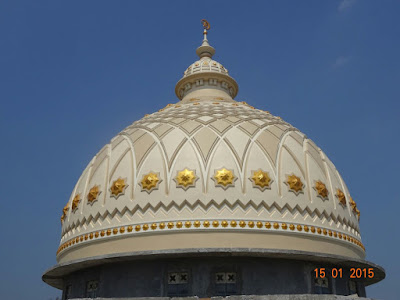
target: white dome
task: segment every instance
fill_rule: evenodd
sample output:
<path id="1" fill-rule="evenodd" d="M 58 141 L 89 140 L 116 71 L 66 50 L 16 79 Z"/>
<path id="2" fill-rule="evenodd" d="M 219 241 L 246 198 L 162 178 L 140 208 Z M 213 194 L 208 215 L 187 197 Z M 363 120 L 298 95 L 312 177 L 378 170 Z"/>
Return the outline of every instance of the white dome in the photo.
<path id="1" fill-rule="evenodd" d="M 204 57 L 190 65 L 184 73 L 184 77 L 201 72 L 213 72 L 225 74 L 228 74 L 228 70 L 221 64 L 218 62 L 207 57 Z"/>
<path id="2" fill-rule="evenodd" d="M 333 164 L 313 142 L 291 125 L 268 113 L 234 101 L 203 100 L 197 102 L 171 105 L 134 123 L 119 134 L 95 156 L 84 171 L 75 188 L 67 205 L 62 227 L 62 236 L 58 259 L 83 255 L 82 245 L 95 246 L 100 242 L 116 240 L 126 237 L 167 237 L 174 245 L 173 236 L 180 233 L 211 232 L 240 234 L 256 232 L 261 247 L 278 233 L 295 240 L 304 238 L 309 244 L 312 240 L 325 245 L 333 244 L 321 252 L 343 247 L 341 254 L 356 257 L 363 257 L 364 253 L 360 238 L 357 211 L 352 209 L 349 191 Z M 225 185 L 223 179 L 217 180 L 214 174 L 224 168 L 233 174 L 232 182 Z M 196 179 L 179 185 L 177 175 L 186 169 Z M 155 174 L 159 182 L 142 183 L 146 175 Z M 145 250 L 146 246 L 133 240 L 132 249 Z M 291 175 L 298 177 L 302 184 L 290 186 Z M 345 201 L 341 205 L 337 194 L 339 189 L 344 193 Z M 316 188 L 316 181 L 324 184 L 327 190 L 322 192 Z M 288 240 L 278 246 L 295 247 Z M 270 177 L 270 182 L 262 182 L 262 175 Z M 155 243 L 152 250 L 163 245 Z M 200 221 L 200 227 L 195 227 L 195 221 Z M 74 255 L 74 249 L 80 248 L 79 252 Z M 173 228 L 169 229 L 169 222 L 173 223 Z M 318 252 L 319 248 L 314 246 L 314 251 Z M 211 224 L 208 228 L 205 221 Z"/>
<path id="3" fill-rule="evenodd" d="M 338 255 L 353 258 L 364 258 L 365 254 L 359 231 L 359 212 L 335 166 L 317 146 L 301 132 L 280 118 L 232 99 L 237 93 L 237 84 L 220 64 L 211 59 L 213 52 L 206 42 L 197 50 L 201 59 L 186 71 L 176 88 L 177 95 L 182 100 L 133 123 L 110 141 L 91 161 L 80 177 L 63 212 L 62 221 L 62 236 L 57 256 L 59 263 L 94 256 L 138 251 L 213 248 L 279 249 Z M 214 61 L 218 70 L 213 70 Z"/>

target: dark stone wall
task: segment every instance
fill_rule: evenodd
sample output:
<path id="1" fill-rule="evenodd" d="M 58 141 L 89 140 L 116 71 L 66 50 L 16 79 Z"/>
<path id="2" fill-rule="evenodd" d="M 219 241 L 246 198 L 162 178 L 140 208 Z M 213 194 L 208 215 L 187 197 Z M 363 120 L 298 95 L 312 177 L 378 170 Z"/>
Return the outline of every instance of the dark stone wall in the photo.
<path id="1" fill-rule="evenodd" d="M 315 294 L 316 290 L 314 285 L 313 270 L 318 267 L 326 268 L 329 275 L 330 268 L 340 268 L 340 266 L 321 265 L 316 263 L 295 260 L 248 257 L 219 257 L 209 257 L 171 258 L 139 260 L 120 263 L 105 264 L 71 274 L 64 279 L 65 287 L 70 286 L 70 292 L 69 299 L 83 298 L 87 297 L 87 281 L 98 281 L 98 286 L 95 297 L 114 298 L 147 297 L 178 297 L 197 296 L 201 298 L 209 298 L 215 296 L 242 295 L 307 294 Z M 349 271 L 343 267 L 343 278 L 329 278 L 329 293 L 340 295 L 349 295 Z M 187 273 L 187 283 L 179 284 L 167 284 L 171 273 L 178 274 Z M 234 282 L 216 283 L 216 274 L 223 274 L 219 277 L 234 276 Z M 357 283 L 359 296 L 365 297 L 364 283 L 360 279 Z"/>

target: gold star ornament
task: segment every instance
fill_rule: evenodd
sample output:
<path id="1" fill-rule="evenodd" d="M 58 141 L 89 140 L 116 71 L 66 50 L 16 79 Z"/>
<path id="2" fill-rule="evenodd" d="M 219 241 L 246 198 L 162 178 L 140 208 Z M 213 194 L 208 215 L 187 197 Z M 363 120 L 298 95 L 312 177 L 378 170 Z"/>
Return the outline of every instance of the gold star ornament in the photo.
<path id="1" fill-rule="evenodd" d="M 81 200 L 80 194 L 78 194 L 73 198 L 72 203 L 72 211 L 75 212 L 76 208 L 77 210 L 78 205 Z"/>
<path id="2" fill-rule="evenodd" d="M 257 188 L 264 192 L 265 189 L 269 189 L 271 188 L 271 184 L 273 181 L 269 176 L 268 172 L 265 172 L 260 169 L 256 171 L 252 171 L 252 177 L 249 178 L 252 183 L 254 188 Z"/>
<path id="3" fill-rule="evenodd" d="M 117 180 L 113 181 L 113 182 L 110 188 L 111 196 L 112 198 L 113 196 L 116 200 L 120 195 L 123 195 L 128 185 L 126 183 L 126 178 L 118 178 Z"/>
<path id="4" fill-rule="evenodd" d="M 291 191 L 297 195 L 303 192 L 304 185 L 301 180 L 299 176 L 298 178 L 297 176 L 293 174 L 291 175 L 287 175 L 287 179 L 285 183 L 288 186 L 289 190 L 290 191 Z"/>
<path id="5" fill-rule="evenodd" d="M 98 201 L 98 197 L 101 192 L 100 193 L 99 187 L 98 185 L 94 185 L 89 191 L 88 196 L 87 194 L 87 199 L 89 204 L 93 204 L 97 199 Z"/>
<path id="6" fill-rule="evenodd" d="M 338 198 L 339 202 L 342 206 L 346 206 L 346 198 L 344 192 L 339 189 L 337 189 L 336 192 L 336 197 Z"/>
<path id="7" fill-rule="evenodd" d="M 315 185 L 314 188 L 316 191 L 319 197 L 323 200 L 328 199 L 328 190 L 326 186 L 323 182 L 318 180 L 319 181 L 315 181 Z"/>
<path id="8" fill-rule="evenodd" d="M 221 187 L 226 190 L 227 188 L 231 186 L 233 187 L 234 185 L 234 183 L 237 178 L 233 173 L 233 171 L 225 168 L 222 168 L 218 170 L 215 170 L 214 176 L 211 178 L 214 180 L 215 184 L 215 186 L 217 186 Z"/>
<path id="9" fill-rule="evenodd" d="M 158 187 L 162 180 L 159 177 L 159 173 L 156 173 L 151 171 L 150 173 L 143 175 L 143 177 L 140 183 L 140 185 L 142 189 L 142 191 L 146 191 L 148 193 L 152 192 L 153 190 L 158 189 Z"/>
<path id="10" fill-rule="evenodd" d="M 357 215 L 358 220 L 360 220 L 360 212 L 358 208 L 356 206 L 355 210 L 355 214 Z"/>
<path id="11" fill-rule="evenodd" d="M 196 182 L 198 179 L 194 170 L 192 170 L 185 168 L 184 170 L 180 171 L 177 172 L 177 176 L 173 179 L 176 183 L 177 187 L 184 188 L 182 189 L 186 190 L 191 187 L 194 187 Z"/>
<path id="12" fill-rule="evenodd" d="M 360 219 L 360 211 L 359 211 L 355 202 L 351 196 L 350 198 L 350 205 L 354 214 L 357 216 L 358 220 Z"/>
<path id="13" fill-rule="evenodd" d="M 63 213 L 61 217 L 61 222 L 63 223 L 67 213 L 69 209 L 69 203 L 67 203 L 63 209 Z"/>

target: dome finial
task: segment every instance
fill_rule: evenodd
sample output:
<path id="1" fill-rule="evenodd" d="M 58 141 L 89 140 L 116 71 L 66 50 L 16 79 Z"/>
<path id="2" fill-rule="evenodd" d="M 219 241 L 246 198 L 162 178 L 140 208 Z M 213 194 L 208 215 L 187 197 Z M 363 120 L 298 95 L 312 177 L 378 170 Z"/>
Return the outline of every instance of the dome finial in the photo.
<path id="1" fill-rule="evenodd" d="M 200 58 L 207 57 L 211 58 L 215 53 L 215 49 L 211 46 L 209 45 L 207 37 L 207 30 L 211 29 L 210 28 L 210 25 L 208 21 L 204 19 L 201 20 L 204 29 L 203 34 L 204 36 L 202 44 L 198 49 L 197 47 L 196 53 Z"/>
<path id="2" fill-rule="evenodd" d="M 204 40 L 207 40 L 207 30 L 211 29 L 210 28 L 210 25 L 208 21 L 204 19 L 201 20 L 201 21 L 203 25 L 204 30 L 203 32 L 204 36 Z"/>

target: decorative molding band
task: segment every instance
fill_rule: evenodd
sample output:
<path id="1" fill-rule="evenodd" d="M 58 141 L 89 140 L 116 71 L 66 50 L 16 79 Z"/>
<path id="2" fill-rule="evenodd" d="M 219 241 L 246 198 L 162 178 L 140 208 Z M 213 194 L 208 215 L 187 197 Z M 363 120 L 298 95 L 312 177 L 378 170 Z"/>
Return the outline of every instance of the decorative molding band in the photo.
<path id="1" fill-rule="evenodd" d="M 244 211 L 248 211 L 250 208 L 256 211 L 266 210 L 269 214 L 277 211 L 281 214 L 285 213 L 288 211 L 293 215 L 297 213 L 301 214 L 303 216 L 307 214 L 314 219 L 316 215 L 320 220 L 325 218 L 328 222 L 332 220 L 337 224 L 344 225 L 350 228 L 360 235 L 357 227 L 353 223 L 334 215 L 333 213 L 329 214 L 325 211 L 321 212 L 317 209 L 311 210 L 308 206 L 303 209 L 298 206 L 291 207 L 288 203 L 281 207 L 276 203 L 269 205 L 264 202 L 257 204 L 250 200 L 246 203 L 244 203 L 240 200 L 230 203 L 229 201 L 225 200 L 218 204 L 214 199 L 206 203 L 199 200 L 193 203 L 186 200 L 179 204 L 173 201 L 167 205 L 161 202 L 156 205 L 153 205 L 149 203 L 142 207 L 138 204 L 131 210 L 126 207 L 121 211 L 116 209 L 111 213 L 107 211 L 102 215 L 98 214 L 93 217 L 92 215 L 72 223 L 61 232 L 63 237 L 71 231 L 82 226 L 97 222 L 100 217 L 102 221 L 108 217 L 113 218 L 117 215 L 121 217 L 128 213 L 132 216 L 137 213 L 144 214 L 148 211 L 155 213 L 159 210 L 163 210 L 167 212 L 173 210 L 178 210 L 180 213 L 183 209 L 187 208 L 192 211 L 196 210 L 198 208 L 207 211 L 212 208 L 214 208 L 220 211 L 226 207 L 232 211 L 239 207 Z"/>
<path id="2" fill-rule="evenodd" d="M 71 247 L 94 240 L 100 240 L 115 236 L 127 235 L 144 234 L 151 232 L 155 232 L 157 234 L 161 234 L 165 232 L 175 232 L 199 230 L 214 230 L 219 231 L 224 230 L 243 230 L 250 231 L 295 232 L 301 234 L 322 236 L 331 239 L 345 241 L 358 246 L 365 252 L 365 248 L 360 240 L 354 238 L 346 233 L 332 230 L 327 228 L 284 222 L 266 222 L 247 220 L 217 220 L 185 220 L 170 222 L 160 222 L 135 224 L 110 228 L 91 232 L 73 238 L 61 244 L 57 251 L 57 256 L 63 251 Z"/>
<path id="3" fill-rule="evenodd" d="M 226 91 L 230 95 L 232 99 L 237 95 L 238 91 L 238 85 L 235 80 L 226 73 L 215 72 L 209 71 L 211 72 L 204 72 L 194 73 L 184 77 L 180 79 L 176 85 L 175 89 L 175 93 L 181 101 L 189 92 L 189 91 L 197 88 L 201 88 L 205 86 L 209 86 L 212 88 L 219 88 Z"/>

